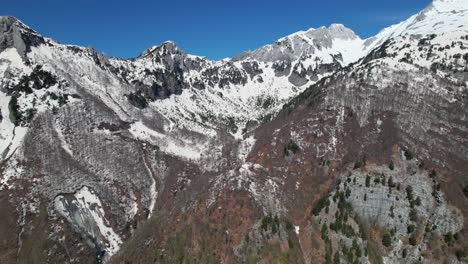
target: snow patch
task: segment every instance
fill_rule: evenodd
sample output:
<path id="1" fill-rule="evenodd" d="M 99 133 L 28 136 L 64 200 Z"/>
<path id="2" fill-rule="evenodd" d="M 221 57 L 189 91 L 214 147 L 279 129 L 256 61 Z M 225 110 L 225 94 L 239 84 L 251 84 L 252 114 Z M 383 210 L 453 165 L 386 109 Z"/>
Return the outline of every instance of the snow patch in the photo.
<path id="1" fill-rule="evenodd" d="M 57 133 L 59 139 L 61 143 L 61 147 L 69 154 L 72 156 L 73 156 L 73 153 L 71 149 L 70 150 L 70 145 L 66 142 L 65 137 L 62 132 L 61 128 L 56 125 L 55 126 L 55 130 Z"/>
<path id="2" fill-rule="evenodd" d="M 74 199 L 70 201 L 63 196 L 58 196 L 55 200 L 55 207 L 57 211 L 76 227 L 81 229 L 85 229 L 89 235 L 95 239 L 99 239 L 98 236 L 101 236 L 104 240 L 102 244 L 106 251 L 109 257 L 116 253 L 119 249 L 122 242 L 121 238 L 114 231 L 105 217 L 105 213 L 100 200 L 95 194 L 93 190 L 85 186 L 83 187 L 74 194 Z M 99 234 L 95 234 L 93 227 L 96 227 Z M 78 210 L 69 210 L 75 208 Z"/>
<path id="3" fill-rule="evenodd" d="M 8 67 L 13 68 L 20 70 L 24 73 L 27 74 L 31 72 L 31 69 L 24 64 L 23 60 L 15 48 L 9 48 L 0 53 L 0 62 L 1 66 L 0 67 L 4 69 Z"/>
<path id="4" fill-rule="evenodd" d="M 251 136 L 247 138 L 240 143 L 238 153 L 238 159 L 243 162 L 244 162 L 250 152 L 256 141 L 254 137 L 252 136 Z"/>
<path id="5" fill-rule="evenodd" d="M 159 146 L 161 150 L 169 154 L 190 160 L 196 160 L 200 159 L 202 154 L 207 150 L 205 144 L 182 139 L 173 137 L 156 131 L 149 128 L 140 121 L 139 121 L 132 124 L 129 130 L 132 135 L 139 139 Z"/>

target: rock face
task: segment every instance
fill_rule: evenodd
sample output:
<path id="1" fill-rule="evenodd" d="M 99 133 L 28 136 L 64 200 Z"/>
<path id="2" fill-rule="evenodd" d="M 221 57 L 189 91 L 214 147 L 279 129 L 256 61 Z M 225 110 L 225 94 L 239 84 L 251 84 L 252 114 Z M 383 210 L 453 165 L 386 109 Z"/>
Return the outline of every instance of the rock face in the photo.
<path id="1" fill-rule="evenodd" d="M 384 30 L 374 37 L 364 41 L 341 24 L 294 33 L 271 44 L 222 61 L 213 61 L 183 52 L 171 41 L 152 47 L 136 58 L 128 60 L 109 58 L 93 49 L 61 44 L 43 37 L 12 17 L 0 17 L 0 150 L 2 159 L 0 169 L 0 213 L 5 220 L 0 226 L 0 237 L 15 237 L 14 241 L 0 240 L 0 263 L 52 262 L 219 263 L 309 263 L 314 260 L 381 263 L 461 261 L 466 260 L 467 185 L 468 129 L 467 49 L 468 45 L 468 5 L 462 0 L 439 0 L 408 20 Z"/>
<path id="2" fill-rule="evenodd" d="M 122 242 L 120 238 L 109 226 L 109 224 L 106 220 L 101 202 L 94 192 L 87 187 L 83 187 L 73 195 L 60 195 L 55 198 L 55 207 L 57 211 L 71 223 L 73 228 L 82 235 L 94 241 L 97 247 L 103 250 L 103 255 L 98 257 L 98 261 L 107 261 L 112 254 L 115 254 Z"/>
<path id="3" fill-rule="evenodd" d="M 36 47 L 40 45 L 45 43 L 44 39 L 39 35 L 28 27 L 13 17 L 9 16 L 5 17 L 0 17 L 0 30 L 1 34 L 0 41 L 0 53 L 8 48 L 15 48 L 20 55 L 24 58 L 26 57 L 26 53 L 30 51 L 32 47 Z"/>

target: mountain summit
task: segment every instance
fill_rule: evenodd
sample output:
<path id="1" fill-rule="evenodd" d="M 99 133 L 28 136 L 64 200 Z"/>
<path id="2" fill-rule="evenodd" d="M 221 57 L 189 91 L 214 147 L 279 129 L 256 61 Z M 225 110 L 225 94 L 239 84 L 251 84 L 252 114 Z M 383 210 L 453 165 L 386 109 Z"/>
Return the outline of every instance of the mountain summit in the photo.
<path id="1" fill-rule="evenodd" d="M 312 55 L 317 54 L 317 57 L 335 55 L 342 57 L 348 55 L 353 56 L 346 51 L 357 48 L 357 46 L 362 45 L 362 40 L 350 29 L 340 24 L 333 24 L 328 27 L 323 27 L 316 29 L 310 29 L 306 31 L 300 31 L 280 39 L 273 44 L 265 46 L 254 51 L 243 53 L 234 59 L 251 58 L 263 61 L 296 60 L 304 55 Z M 343 59 L 345 64 L 358 58 L 352 57 Z M 333 60 L 331 57 L 322 59 Z"/>
<path id="2" fill-rule="evenodd" d="M 21 56 L 25 56 L 32 46 L 37 46 L 44 43 L 44 39 L 34 31 L 18 20 L 14 17 L 10 16 L 2 16 L 0 19 L 0 52 L 8 48 L 15 48 Z"/>

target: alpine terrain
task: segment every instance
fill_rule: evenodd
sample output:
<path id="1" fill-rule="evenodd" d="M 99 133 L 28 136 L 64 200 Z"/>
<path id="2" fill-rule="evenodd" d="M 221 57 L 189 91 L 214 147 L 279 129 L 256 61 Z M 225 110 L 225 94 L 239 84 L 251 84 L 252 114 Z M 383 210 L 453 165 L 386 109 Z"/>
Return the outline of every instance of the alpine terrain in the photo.
<path id="1" fill-rule="evenodd" d="M 363 39 L 341 24 L 296 32 L 269 45 L 218 62 L 188 54 L 169 41 L 148 49 L 133 59 L 110 58 L 94 49 L 62 44 L 41 35 L 14 17 L 0 16 L 0 263 L 468 263 L 468 0 L 434 0 L 432 4 L 407 20 L 383 30 L 373 38 Z"/>

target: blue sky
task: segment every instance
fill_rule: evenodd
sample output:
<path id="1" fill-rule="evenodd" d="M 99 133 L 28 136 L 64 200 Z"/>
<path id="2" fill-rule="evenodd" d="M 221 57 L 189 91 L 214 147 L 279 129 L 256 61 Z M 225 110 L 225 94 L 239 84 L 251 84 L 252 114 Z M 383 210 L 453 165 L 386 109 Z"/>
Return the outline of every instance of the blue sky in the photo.
<path id="1" fill-rule="evenodd" d="M 429 4 L 431 0 L 389 0 L 385 1 L 365 0 L 290 0 L 286 1 L 270 0 L 183 0 L 155 1 L 129 0 L 125 1 L 83 0 L 68 1 L 60 0 L 3 0 L 0 6 L 0 15 L 13 15 L 43 35 L 54 39 L 62 43 L 85 46 L 92 45 L 99 51 L 112 56 L 127 58 L 134 57 L 147 48 L 167 40 L 173 40 L 182 49 L 191 54 L 206 56 L 211 59 L 219 59 L 233 56 L 243 51 L 256 48 L 274 41 L 279 38 L 294 32 L 333 23 L 341 23 L 352 29 L 359 35 L 364 38 L 374 35 L 382 28 L 398 22 L 416 13 Z"/>

